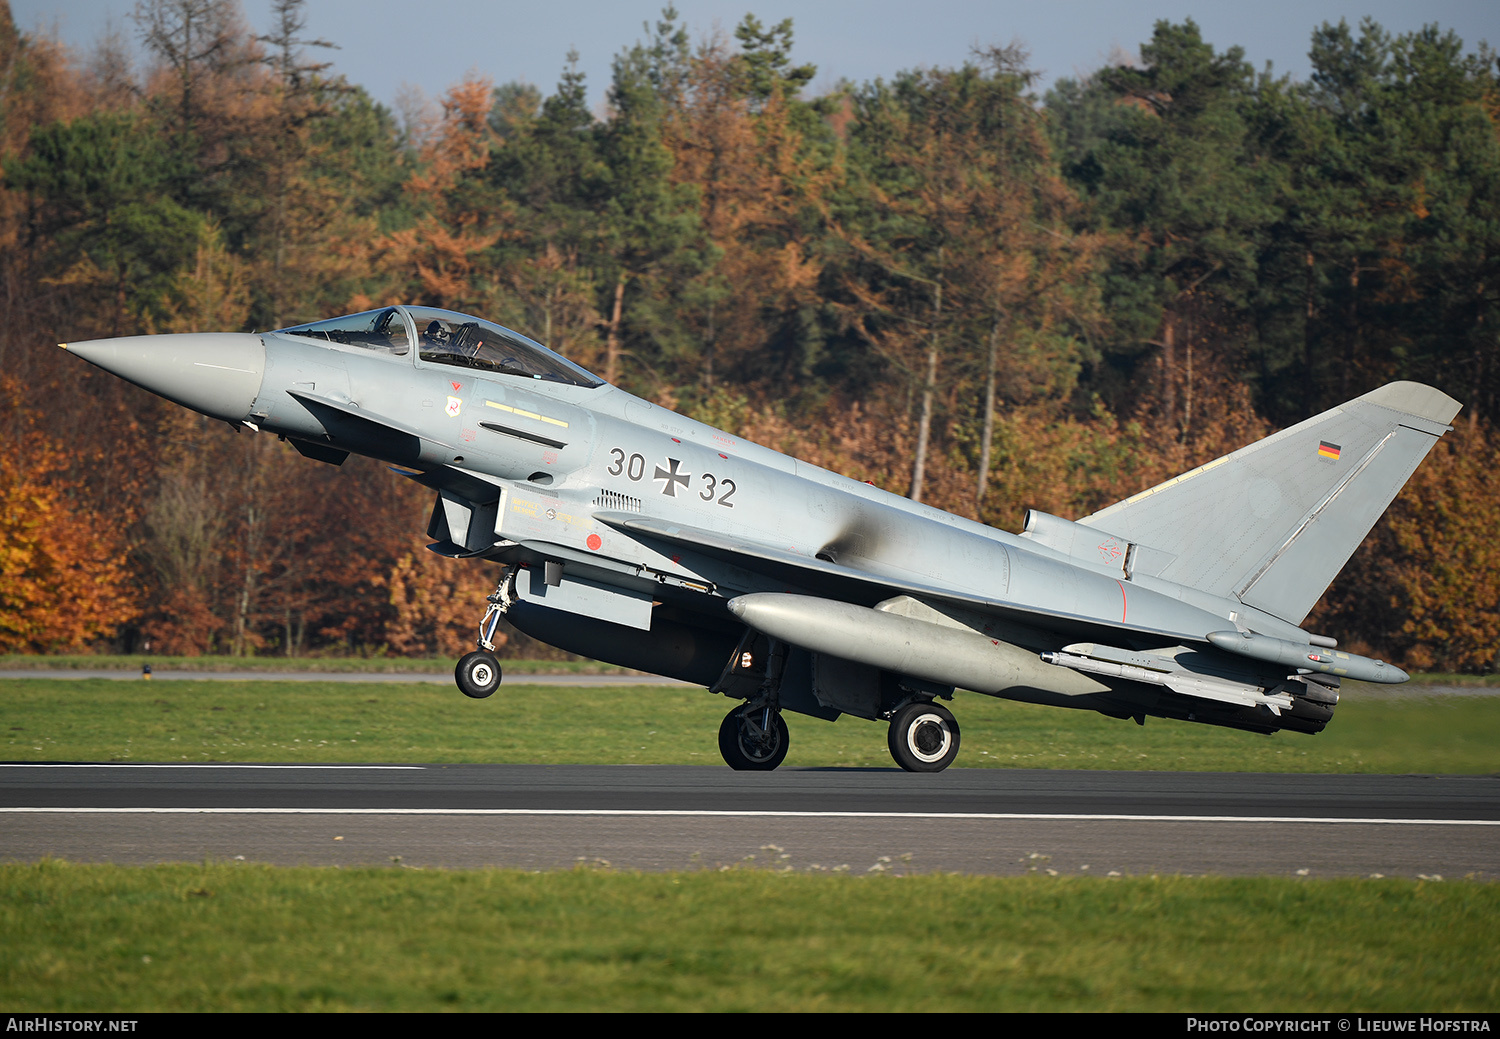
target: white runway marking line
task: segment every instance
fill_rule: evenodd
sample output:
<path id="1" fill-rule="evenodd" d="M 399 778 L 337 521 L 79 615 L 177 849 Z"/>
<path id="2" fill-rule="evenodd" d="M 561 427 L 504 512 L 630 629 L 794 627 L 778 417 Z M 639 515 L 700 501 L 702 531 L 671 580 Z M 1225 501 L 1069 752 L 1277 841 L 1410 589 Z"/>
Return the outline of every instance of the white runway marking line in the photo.
<path id="1" fill-rule="evenodd" d="M 1403 819 L 1397 818 L 1224 816 L 1022 813 L 959 813 L 737 810 L 558 809 L 295 808 L 86 807 L 0 807 L 0 814 L 220 814 L 233 815 L 516 816 L 764 818 L 834 818 L 1021 821 L 1088 821 L 1322 824 L 1460 826 L 1500 827 L 1500 820 Z"/>

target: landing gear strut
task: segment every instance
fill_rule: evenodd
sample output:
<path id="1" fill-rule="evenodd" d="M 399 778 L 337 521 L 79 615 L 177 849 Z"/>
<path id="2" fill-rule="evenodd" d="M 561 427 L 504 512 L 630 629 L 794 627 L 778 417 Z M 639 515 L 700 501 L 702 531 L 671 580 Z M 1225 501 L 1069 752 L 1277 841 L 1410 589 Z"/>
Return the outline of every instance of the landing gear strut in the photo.
<path id="1" fill-rule="evenodd" d="M 899 708 L 892 717 L 888 734 L 888 745 L 893 758 L 900 767 L 910 772 L 938 772 L 948 767 L 958 755 L 960 738 L 959 728 L 952 713 L 935 703 L 918 701 Z"/>
<path id="2" fill-rule="evenodd" d="M 488 607 L 479 627 L 478 650 L 468 653 L 459 660 L 455 670 L 455 681 L 460 691 L 469 698 L 481 699 L 490 696 L 498 689 L 502 679 L 502 671 L 495 651 L 494 636 L 501 617 L 515 600 L 513 593 L 514 569 L 508 566 L 503 573 L 495 592 L 487 597 Z"/>
<path id="3" fill-rule="evenodd" d="M 776 769 L 785 759 L 789 745 L 789 731 L 780 711 L 779 694 L 786 663 L 787 646 L 779 641 L 770 640 L 761 684 L 756 694 L 726 716 L 719 729 L 719 746 L 723 759 L 733 769 L 739 771 L 767 771 Z M 748 660 L 747 643 L 743 643 L 734 660 Z"/>

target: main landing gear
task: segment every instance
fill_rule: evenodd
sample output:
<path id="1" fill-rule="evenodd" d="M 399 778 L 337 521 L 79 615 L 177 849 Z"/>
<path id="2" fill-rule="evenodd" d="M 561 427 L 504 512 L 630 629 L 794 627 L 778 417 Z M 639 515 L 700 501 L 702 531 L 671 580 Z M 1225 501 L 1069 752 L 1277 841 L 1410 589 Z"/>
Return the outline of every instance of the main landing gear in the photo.
<path id="1" fill-rule="evenodd" d="M 721 756 L 732 769 L 743 771 L 768 771 L 777 768 L 786 758 L 789 742 L 788 727 L 781 714 L 781 694 L 789 646 L 748 629 L 712 691 L 743 699 L 747 702 L 731 710 L 720 725 L 718 737 Z M 939 772 L 950 766 L 957 758 L 960 742 L 959 727 L 952 713 L 932 700 L 933 690 L 916 688 L 917 684 L 893 680 L 883 687 L 889 707 L 858 714 L 864 718 L 889 717 L 888 746 L 895 763 L 909 772 Z"/>
<path id="2" fill-rule="evenodd" d="M 960 743 L 959 727 L 952 713 L 932 701 L 914 701 L 899 708 L 891 718 L 888 734 L 888 746 L 893 759 L 903 769 L 910 772 L 939 772 L 951 765 L 958 755 Z M 741 771 L 769 771 L 779 766 L 786 757 L 789 744 L 788 727 L 779 710 L 764 697 L 732 710 L 721 723 L 718 736 L 720 753 L 730 768 Z"/>
<path id="3" fill-rule="evenodd" d="M 514 571 L 508 567 L 503 573 L 495 592 L 487 597 L 488 607 L 479 627 L 478 649 L 463 656 L 455 667 L 455 681 L 460 691 L 466 696 L 477 699 L 489 697 L 497 690 L 502 680 L 502 671 L 497 657 L 493 640 L 500 618 L 513 601 L 512 586 Z"/>
<path id="4" fill-rule="evenodd" d="M 916 701 L 899 708 L 892 717 L 888 733 L 888 746 L 893 759 L 904 770 L 914 772 L 937 772 L 946 769 L 956 758 L 959 750 L 960 734 L 956 719 L 947 709 L 931 701 Z"/>
<path id="5" fill-rule="evenodd" d="M 778 767 L 785 759 L 789 746 L 789 731 L 780 709 L 779 696 L 786 663 L 787 648 L 785 644 L 748 633 L 726 671 L 726 678 L 737 669 L 745 680 L 753 681 L 757 672 L 762 676 L 758 688 L 746 702 L 730 711 L 721 724 L 718 735 L 719 749 L 726 764 L 736 771 L 770 771 Z M 725 678 L 713 690 L 721 691 Z M 760 649 L 751 650 L 758 643 Z"/>
<path id="6" fill-rule="evenodd" d="M 769 707 L 740 706 L 734 709 L 725 717 L 720 727 L 718 737 L 720 751 L 726 763 L 733 769 L 739 771 L 769 771 L 778 767 L 786 757 L 789 745 L 789 729 L 779 710 Z"/>

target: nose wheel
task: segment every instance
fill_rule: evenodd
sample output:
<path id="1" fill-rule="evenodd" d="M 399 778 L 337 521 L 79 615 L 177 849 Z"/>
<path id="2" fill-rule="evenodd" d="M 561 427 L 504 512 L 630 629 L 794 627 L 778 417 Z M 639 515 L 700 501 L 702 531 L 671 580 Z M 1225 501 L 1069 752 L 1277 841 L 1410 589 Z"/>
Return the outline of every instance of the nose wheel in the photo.
<path id="1" fill-rule="evenodd" d="M 936 772 L 944 770 L 957 758 L 960 739 L 959 728 L 952 713 L 933 702 L 914 702 L 899 709 L 891 719 L 888 735 L 888 744 L 892 757 L 902 769 L 913 772 Z"/>
<path id="2" fill-rule="evenodd" d="M 719 747 L 725 762 L 733 769 L 739 771 L 770 771 L 778 767 L 786 756 L 789 745 L 789 731 L 780 711 L 769 707 L 748 708 L 738 707 L 726 716 L 719 729 Z"/>
<path id="3" fill-rule="evenodd" d="M 495 655 L 486 651 L 475 651 L 467 654 L 460 659 L 455 669 L 455 678 L 457 686 L 464 695 L 477 699 L 483 699 L 493 694 L 501 683 L 502 674 L 499 662 Z"/>
<path id="4" fill-rule="evenodd" d="M 459 660 L 455 669 L 455 682 L 464 695 L 476 699 L 487 698 L 495 692 L 501 683 L 502 671 L 495 650 L 494 638 L 501 618 L 513 601 L 514 567 L 506 567 L 502 573 L 495 592 L 486 598 L 487 609 L 479 627 L 478 650 L 468 653 Z"/>

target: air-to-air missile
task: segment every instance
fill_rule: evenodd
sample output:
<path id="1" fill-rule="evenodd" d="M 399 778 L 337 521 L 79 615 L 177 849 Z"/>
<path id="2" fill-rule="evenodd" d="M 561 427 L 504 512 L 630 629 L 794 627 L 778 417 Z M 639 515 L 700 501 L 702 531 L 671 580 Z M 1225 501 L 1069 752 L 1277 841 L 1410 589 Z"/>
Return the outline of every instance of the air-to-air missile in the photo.
<path id="1" fill-rule="evenodd" d="M 804 463 L 674 413 L 608 384 L 528 337 L 472 316 L 414 306 L 390 307 L 269 332 L 147 336 L 67 344 L 68 351 L 139 386 L 232 426 L 286 439 L 307 458 L 340 465 L 352 452 L 376 458 L 433 491 L 429 549 L 496 565 L 496 587 L 478 624 L 477 647 L 457 664 L 457 686 L 474 699 L 492 695 L 502 680 L 494 639 L 501 616 L 520 630 L 567 651 L 702 685 L 737 701 L 718 732 L 723 758 L 735 769 L 775 769 L 788 751 L 787 711 L 832 720 L 842 714 L 888 721 L 891 754 L 905 770 L 941 771 L 959 754 L 959 725 L 944 705 L 956 689 L 1132 719 L 1160 716 L 1259 731 L 1320 732 L 1332 717 L 1342 677 L 1385 683 L 1407 680 L 1396 666 L 1337 650 L 1335 641 L 1299 625 L 1461 407 L 1436 388 L 1394 382 L 1075 522 L 1032 510 L 1019 535 L 997 530 Z"/>

